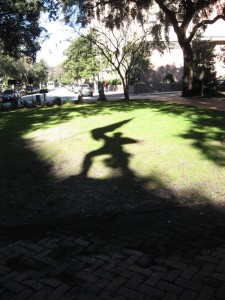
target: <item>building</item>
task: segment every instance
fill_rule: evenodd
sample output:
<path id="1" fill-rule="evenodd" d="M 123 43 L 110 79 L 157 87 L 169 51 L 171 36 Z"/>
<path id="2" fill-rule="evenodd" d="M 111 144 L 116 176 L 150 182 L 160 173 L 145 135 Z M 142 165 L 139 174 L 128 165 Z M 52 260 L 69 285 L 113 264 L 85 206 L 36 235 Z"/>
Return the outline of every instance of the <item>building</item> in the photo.
<path id="1" fill-rule="evenodd" d="M 174 75 L 175 80 L 181 80 L 183 72 L 182 73 L 183 65 L 183 53 L 177 41 L 177 37 L 172 28 L 170 34 L 170 47 L 162 53 L 156 50 L 152 52 L 150 60 L 151 60 L 151 66 L 149 66 L 149 71 L 144 73 L 142 77 L 145 82 L 158 81 L 162 81 L 165 73 L 169 72 Z M 221 51 L 221 47 L 225 45 L 225 36 L 223 31 L 225 24 L 223 20 L 218 20 L 215 24 L 209 25 L 207 29 L 204 33 L 204 39 L 208 40 L 215 44 L 215 50 L 218 55 Z M 146 28 L 152 25 L 157 24 L 158 21 L 156 15 L 158 11 L 158 5 L 155 4 L 151 10 L 151 14 L 144 16 L 145 20 L 144 25 L 146 31 Z M 143 35 L 143 26 L 140 26 L 137 22 L 133 21 L 127 30 L 126 38 L 131 37 L 138 34 Z M 103 31 L 105 35 L 109 37 L 111 34 L 109 30 L 105 28 L 102 22 L 96 18 L 91 23 L 89 26 L 91 28 L 98 28 Z M 225 77 L 225 69 L 221 62 L 220 63 L 219 58 L 216 63 L 216 71 L 218 77 Z M 114 29 L 113 35 L 118 37 L 120 34 L 119 30 Z M 151 42 L 151 35 L 149 34 L 147 38 Z M 121 47 L 123 47 L 123 43 L 121 41 Z"/>

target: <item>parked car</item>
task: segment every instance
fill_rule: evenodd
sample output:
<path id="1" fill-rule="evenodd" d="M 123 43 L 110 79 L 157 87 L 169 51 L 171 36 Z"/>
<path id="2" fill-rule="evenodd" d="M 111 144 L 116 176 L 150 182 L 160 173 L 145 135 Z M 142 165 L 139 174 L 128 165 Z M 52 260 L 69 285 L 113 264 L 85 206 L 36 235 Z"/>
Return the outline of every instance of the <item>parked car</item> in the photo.
<path id="1" fill-rule="evenodd" d="M 40 92 L 40 88 L 31 86 L 27 86 L 26 89 L 26 93 L 28 94 L 32 94 L 39 93 Z"/>
<path id="2" fill-rule="evenodd" d="M 225 79 L 221 79 L 217 81 L 217 90 L 221 92 L 225 92 Z"/>
<path id="3" fill-rule="evenodd" d="M 218 80 L 217 82 L 219 87 L 220 86 L 225 86 L 225 79 L 223 80 Z"/>
<path id="4" fill-rule="evenodd" d="M 24 89 L 20 89 L 22 90 L 18 90 L 20 91 L 18 92 L 20 97 L 22 97 L 26 95 L 26 90 Z"/>
<path id="5" fill-rule="evenodd" d="M 2 103 L 12 102 L 19 99 L 19 95 L 17 91 L 15 91 L 12 89 L 5 89 L 7 90 L 3 91 L 2 96 Z"/>
<path id="6" fill-rule="evenodd" d="M 80 93 L 83 96 L 89 96 L 93 97 L 93 89 L 87 84 L 78 84 L 80 85 L 76 85 L 74 88 L 74 92 L 76 93 Z"/>

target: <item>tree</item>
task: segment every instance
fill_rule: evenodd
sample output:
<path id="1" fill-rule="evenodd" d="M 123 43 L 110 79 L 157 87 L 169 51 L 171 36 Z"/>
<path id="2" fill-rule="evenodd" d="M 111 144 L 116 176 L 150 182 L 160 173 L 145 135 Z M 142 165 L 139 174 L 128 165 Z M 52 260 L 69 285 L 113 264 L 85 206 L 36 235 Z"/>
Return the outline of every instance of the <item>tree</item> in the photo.
<path id="1" fill-rule="evenodd" d="M 103 56 L 118 74 L 122 82 L 124 93 L 125 100 L 129 100 L 129 90 L 130 78 L 135 69 L 138 69 L 138 64 L 143 61 L 143 57 L 149 56 L 153 45 L 145 39 L 149 33 L 142 28 L 141 34 L 137 34 L 136 30 L 131 30 L 131 23 L 128 21 L 121 22 L 119 30 L 117 28 L 113 27 L 108 30 L 105 30 L 104 27 L 99 26 L 99 28 L 92 28 L 88 37 L 89 41 L 96 46 L 99 50 L 100 55 Z"/>
<path id="2" fill-rule="evenodd" d="M 225 0 L 146 0 L 123 0 L 98 0 L 75 1 L 62 0 L 64 7 L 67 7 L 67 13 L 70 6 L 76 4 L 77 4 L 80 9 L 83 7 L 87 23 L 91 19 L 97 16 L 101 19 L 102 12 L 107 6 L 108 17 L 105 17 L 105 25 L 109 27 L 119 27 L 121 22 L 130 16 L 135 19 L 142 20 L 143 11 L 151 14 L 151 8 L 154 3 L 159 6 L 158 20 L 152 32 L 154 34 L 154 38 L 159 40 L 163 29 L 164 31 L 164 39 L 168 41 L 170 28 L 172 27 L 177 36 L 178 42 L 183 52 L 183 96 L 189 96 L 193 95 L 193 58 L 192 41 L 200 29 L 205 30 L 207 26 L 215 23 L 220 19 L 225 20 Z M 83 6 L 81 8 L 81 2 Z"/>
<path id="3" fill-rule="evenodd" d="M 163 81 L 164 82 L 174 83 L 175 82 L 173 74 L 171 72 L 167 72 L 164 76 Z"/>
<path id="4" fill-rule="evenodd" d="M 40 87 L 46 83 L 48 79 L 49 68 L 46 62 L 42 58 L 39 63 L 35 63 L 30 71 L 30 75 L 29 73 L 28 76 L 33 77 L 34 81 L 34 84 L 38 86 L 39 85 Z"/>
<path id="5" fill-rule="evenodd" d="M 0 56 L 0 76 L 3 82 L 7 87 L 8 83 L 8 79 L 16 79 L 21 80 L 21 86 L 23 85 L 27 85 L 28 83 L 28 78 L 31 76 L 34 82 L 34 85 L 41 85 L 41 83 L 45 83 L 47 81 L 48 75 L 48 67 L 45 61 L 43 60 L 42 60 L 38 63 L 33 63 L 35 64 L 28 63 L 26 57 L 24 58 L 16 59 L 9 56 Z"/>
<path id="6" fill-rule="evenodd" d="M 48 74 L 48 79 L 49 81 L 53 81 L 54 82 L 56 86 L 61 83 L 62 83 L 63 73 L 63 65 L 61 64 L 53 67 L 49 67 L 48 70 L 49 71 Z M 65 82 L 68 83 L 70 82 Z"/>
<path id="7" fill-rule="evenodd" d="M 197 39 L 195 39 L 192 44 L 193 54 L 193 79 L 194 77 L 193 84 L 193 88 L 196 92 L 196 93 L 200 92 L 200 82 L 202 86 L 202 87 L 211 84 L 216 84 L 215 60 L 218 56 L 214 53 L 214 49 L 215 45 L 209 41 L 205 40 Z M 202 94 L 203 90 L 201 90 Z"/>
<path id="8" fill-rule="evenodd" d="M 12 76 L 17 76 L 17 69 L 16 64 L 17 64 L 16 60 L 8 56 L 0 56 L 0 77 L 4 78 Z"/>
<path id="9" fill-rule="evenodd" d="M 179 45 L 180 45 L 183 52 L 184 71 L 183 76 L 183 96 L 191 96 L 194 94 L 193 85 L 193 72 L 194 60 L 193 55 L 192 42 L 194 38 L 200 29 L 206 29 L 207 25 L 214 24 L 217 20 L 221 19 L 225 20 L 224 11 L 225 5 L 223 0 L 219 1 L 214 0 L 208 1 L 199 0 L 195 1 L 187 0 L 179 1 L 181 0 L 173 1 L 169 1 L 155 0 L 161 10 L 164 14 L 164 19 L 167 24 L 172 26 L 177 36 Z M 191 29 L 191 25 L 193 25 Z"/>
<path id="10" fill-rule="evenodd" d="M 43 8 L 41 1 L 35 0 L 1 0 L 0 3 L 0 54 L 3 55 L 7 54 L 16 58 L 18 58 L 22 56 L 26 56 L 35 59 L 36 52 L 40 49 L 38 39 L 43 29 L 39 25 L 39 20 L 41 11 Z"/>
<path id="11" fill-rule="evenodd" d="M 225 68 L 225 46 L 223 46 L 222 48 L 221 46 L 220 52 L 221 52 L 219 56 L 219 60 L 220 60 L 222 66 Z M 225 79 L 225 75 L 224 73 L 224 77 Z"/>
<path id="12" fill-rule="evenodd" d="M 98 53 L 98 50 L 95 45 L 91 41 L 93 40 L 88 36 L 81 36 L 78 38 L 71 44 L 66 52 L 67 57 L 63 65 L 65 75 L 63 76 L 71 78 L 71 81 L 78 80 L 82 78 L 88 79 L 93 78 L 99 74 L 99 62 L 97 57 Z"/>
<path id="13" fill-rule="evenodd" d="M 22 81 L 20 82 L 26 82 L 27 74 L 29 69 L 29 65 L 26 60 L 26 58 L 16 59 L 12 57 L 6 55 L 4 56 L 0 56 L 0 75 L 2 82 L 4 86 L 8 86 L 8 79 L 18 79 Z"/>

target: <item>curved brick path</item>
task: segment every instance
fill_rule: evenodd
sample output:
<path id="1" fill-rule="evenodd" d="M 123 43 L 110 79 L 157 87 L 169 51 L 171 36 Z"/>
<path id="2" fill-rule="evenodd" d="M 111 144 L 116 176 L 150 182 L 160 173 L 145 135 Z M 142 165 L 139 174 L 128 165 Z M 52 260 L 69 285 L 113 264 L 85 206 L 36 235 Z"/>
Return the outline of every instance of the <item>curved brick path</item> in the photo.
<path id="1" fill-rule="evenodd" d="M 196 106 L 209 109 L 213 109 L 218 110 L 225 111 L 225 95 L 224 98 L 205 98 L 203 97 L 187 98 L 172 95 L 171 97 L 168 97 L 168 93 L 166 96 L 166 93 L 163 97 L 163 95 L 156 95 L 155 99 L 157 100 L 174 102 L 175 103 L 187 105 Z"/>
<path id="2" fill-rule="evenodd" d="M 194 106 L 202 107 L 203 108 L 219 110 L 225 111 L 225 91 L 224 94 L 224 99 L 223 97 L 219 98 L 218 97 L 212 98 L 214 97 L 209 98 L 205 97 L 195 97 L 191 98 L 181 97 L 181 92 L 177 91 L 174 92 L 156 93 L 149 94 L 151 93 L 140 94 L 134 95 L 136 94 L 131 94 L 130 97 L 131 100 L 141 99 L 158 100 L 168 102 L 173 102 L 178 104 Z M 107 99 L 112 101 L 115 100 L 119 100 L 124 98 L 123 94 L 114 92 L 115 93 L 108 93 L 107 95 Z"/>
<path id="3" fill-rule="evenodd" d="M 38 300 L 42 299 L 63 300 L 75 299 L 80 300 L 130 300 L 164 299 L 169 300 L 177 299 L 190 300 L 225 299 L 225 211 L 223 205 L 217 206 L 208 204 L 189 207 L 182 207 L 158 211 L 132 212 L 96 220 L 91 219 L 70 221 L 63 223 L 52 222 L 40 225 L 31 225 L 8 228 L 0 228 L 0 299 L 20 299 Z M 216 101 L 207 99 L 208 108 L 214 108 Z M 219 103 L 225 103 L 221 98 Z"/>

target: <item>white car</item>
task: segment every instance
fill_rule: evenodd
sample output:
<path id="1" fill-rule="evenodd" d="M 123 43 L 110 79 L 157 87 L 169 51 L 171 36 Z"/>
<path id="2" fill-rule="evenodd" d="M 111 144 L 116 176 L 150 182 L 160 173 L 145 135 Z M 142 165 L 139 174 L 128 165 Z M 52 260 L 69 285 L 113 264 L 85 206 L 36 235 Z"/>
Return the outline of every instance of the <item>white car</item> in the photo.
<path id="1" fill-rule="evenodd" d="M 79 94 L 85 97 L 86 96 L 94 97 L 93 96 L 93 89 L 87 84 L 78 84 L 80 85 L 75 85 L 74 88 L 74 92 Z"/>

